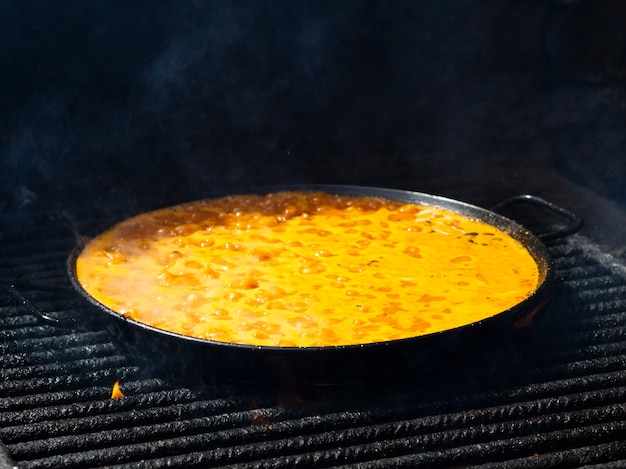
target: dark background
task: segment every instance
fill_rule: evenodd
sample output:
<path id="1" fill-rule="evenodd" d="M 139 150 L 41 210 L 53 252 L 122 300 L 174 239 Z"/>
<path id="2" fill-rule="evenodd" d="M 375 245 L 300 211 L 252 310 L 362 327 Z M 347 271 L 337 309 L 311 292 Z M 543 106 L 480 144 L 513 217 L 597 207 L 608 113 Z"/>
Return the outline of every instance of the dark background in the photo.
<path id="1" fill-rule="evenodd" d="M 626 55 L 626 3 L 619 1 L 556 0 L 527 2 L 511 0 L 391 1 L 170 1 L 162 0 L 65 2 L 0 0 L 0 151 L 4 210 L 52 200 L 59 205 L 122 203 L 159 206 L 248 185 L 302 182 L 389 185 L 438 192 L 438 181 L 456 180 L 469 185 L 505 185 L 515 192 L 539 193 L 596 214 L 592 201 L 602 200 L 618 212 L 626 203 L 625 115 Z M 559 194 L 569 190 L 574 196 L 560 200 Z"/>

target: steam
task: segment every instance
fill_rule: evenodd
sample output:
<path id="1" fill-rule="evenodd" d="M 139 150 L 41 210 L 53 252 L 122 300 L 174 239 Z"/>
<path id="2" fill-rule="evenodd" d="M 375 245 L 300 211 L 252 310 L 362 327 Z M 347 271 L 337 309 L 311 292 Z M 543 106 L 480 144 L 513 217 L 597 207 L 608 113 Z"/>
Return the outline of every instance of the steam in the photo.
<path id="1" fill-rule="evenodd" d="M 518 153 L 536 154 L 533 144 L 542 131 L 535 125 L 541 97 L 536 78 L 540 65 L 542 7 L 518 4 L 512 16 L 509 4 L 487 5 L 458 0 L 453 6 L 418 2 L 351 2 L 281 3 L 269 0 L 250 3 L 228 2 L 181 2 L 86 3 L 73 10 L 44 5 L 32 9 L 26 4 L 1 1 L 8 14 L 0 20 L 0 30 L 5 35 L 6 69 L 16 72 L 1 77 L 7 96 L 2 117 L 2 169 L 12 176 L 3 189 L 17 206 L 27 201 L 53 199 L 71 202 L 82 196 L 103 209 L 112 198 L 129 207 L 160 206 L 249 185 L 307 182 L 385 185 L 396 180 L 410 181 L 467 173 L 479 174 L 494 165 L 524 165 Z"/>

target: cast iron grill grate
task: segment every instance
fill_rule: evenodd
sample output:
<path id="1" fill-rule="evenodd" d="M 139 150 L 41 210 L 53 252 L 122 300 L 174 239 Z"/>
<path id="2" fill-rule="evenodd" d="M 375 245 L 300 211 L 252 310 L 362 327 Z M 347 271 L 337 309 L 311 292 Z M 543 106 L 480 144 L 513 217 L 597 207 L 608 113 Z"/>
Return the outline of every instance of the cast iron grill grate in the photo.
<path id="1" fill-rule="evenodd" d="M 617 463 L 626 459 L 626 338 L 623 324 L 626 313 L 626 271 L 579 235 L 548 244 L 555 261 L 559 289 L 541 330 L 520 343 L 501 343 L 462 369 L 422 382 L 328 387 L 282 390 L 269 387 L 206 384 L 163 371 L 158 357 L 139 361 L 117 346 L 105 330 L 92 324 L 70 329 L 43 324 L 14 297 L 6 293 L 0 307 L 0 438 L 4 446 L 4 464 L 30 468 L 146 465 L 150 467 L 234 466 L 249 467 L 329 467 L 339 465 L 359 467 L 442 467 L 479 465 L 489 467 L 547 467 Z M 29 233 L 4 239 L 0 280 L 7 287 L 16 279 L 32 285 L 68 286 L 63 263 L 76 238 L 50 221 L 45 238 Z M 59 318 L 87 318 L 88 309 L 71 291 L 31 289 L 27 295 L 37 307 Z M 111 386 L 119 379 L 126 398 L 110 400 Z"/>

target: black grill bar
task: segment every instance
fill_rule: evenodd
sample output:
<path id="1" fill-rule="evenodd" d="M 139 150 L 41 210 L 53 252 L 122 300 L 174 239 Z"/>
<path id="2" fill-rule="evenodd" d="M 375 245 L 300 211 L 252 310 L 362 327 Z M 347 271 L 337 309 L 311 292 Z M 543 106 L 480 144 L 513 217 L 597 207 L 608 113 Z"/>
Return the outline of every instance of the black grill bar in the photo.
<path id="1" fill-rule="evenodd" d="M 186 389 L 181 389 L 164 396 L 159 393 L 156 398 L 153 393 L 167 388 L 167 384 L 160 379 L 152 379 L 125 383 L 124 388 L 136 393 L 140 390 L 144 395 L 134 397 L 130 400 L 112 400 L 108 399 L 111 393 L 111 386 L 93 386 L 72 390 L 25 395 L 4 400 L 2 411 L 3 420 L 14 425 L 20 423 L 28 422 L 32 423 L 50 418 L 62 417 L 68 413 L 66 404 L 73 404 L 73 409 L 70 413 L 75 412 L 81 416 L 80 404 L 87 403 L 85 408 L 94 409 L 93 401 L 98 401 L 104 400 L 104 406 L 114 405 L 123 406 L 125 402 L 130 406 L 135 405 L 141 407 L 144 401 L 149 405 L 159 405 L 170 396 L 170 399 L 186 401 L 190 391 Z M 59 409 L 59 413 L 55 416 L 54 410 L 55 406 Z M 10 408 L 13 412 L 6 410 Z"/>
<path id="2" fill-rule="evenodd" d="M 8 354 L 3 357 L 2 365 L 7 367 L 0 371 L 0 376 L 8 375 L 10 369 L 43 363 L 45 363 L 74 360 L 79 360 L 87 354 L 90 357 L 106 357 L 117 352 L 115 347 L 110 343 L 102 343 L 90 344 L 86 351 L 84 347 L 70 347 L 59 350 L 49 350 L 36 352 L 32 352 L 28 354 L 22 353 Z"/>
<path id="3" fill-rule="evenodd" d="M 626 448 L 623 441 L 619 440 L 608 443 L 603 443 L 555 452 L 539 453 L 535 453 L 531 456 L 514 460 L 498 461 L 500 462 L 480 465 L 481 468 L 490 469 L 512 469 L 558 467 L 584 467 L 587 469 L 608 469 L 625 467 L 626 460 L 619 459 L 626 457 Z M 467 467 L 478 467 L 473 465 Z"/>
<path id="4" fill-rule="evenodd" d="M 105 382 L 113 383 L 118 377 L 122 377 L 134 374 L 138 368 L 125 368 L 120 370 L 107 369 L 95 371 L 91 371 L 75 374 L 37 378 L 33 379 L 0 383 L 0 394 L 7 397 L 12 396 L 20 396 L 48 391 L 54 391 L 71 388 L 77 388 Z"/>
<path id="5" fill-rule="evenodd" d="M 616 424 L 592 426 L 566 431 L 558 431 L 505 440 L 492 441 L 487 444 L 480 443 L 454 448 L 448 450 L 430 451 L 398 457 L 385 458 L 348 465 L 343 465 L 339 460 L 335 463 L 343 467 L 366 468 L 407 467 L 472 467 L 472 460 L 481 459 L 489 459 L 497 462 L 490 464 L 481 464 L 477 467 L 511 468 L 516 467 L 577 467 L 581 463 L 606 460 L 607 461 L 626 456 L 626 451 L 620 439 L 595 446 L 560 450 L 555 456 L 554 449 L 572 444 L 583 443 L 591 439 L 600 439 L 604 436 L 617 434 L 618 439 L 625 436 L 626 423 L 621 422 Z M 519 456 L 518 461 L 508 461 L 507 456 Z M 267 464 L 259 465 L 255 467 L 272 467 L 269 460 Z M 303 460 L 295 460 L 288 463 L 303 464 Z"/>
<path id="6" fill-rule="evenodd" d="M 3 356 L 0 361 L 4 365 L 4 358 L 11 359 L 9 355 L 21 353 L 29 353 L 33 351 L 42 352 L 49 350 L 56 350 L 73 349 L 79 346 L 87 347 L 91 344 L 99 344 L 106 340 L 111 341 L 105 332 L 96 332 L 74 333 L 64 330 L 62 336 L 58 330 L 51 331 L 48 327 L 43 326 L 19 331 L 10 330 L 8 331 L 3 331 L 3 336 L 10 341 L 0 343 L 0 352 Z M 57 334 L 53 336 L 50 334 Z"/>
<path id="7" fill-rule="evenodd" d="M 511 456 L 524 458 L 542 452 L 550 452 L 557 448 L 569 447 L 578 443 L 607 436 L 620 438 L 626 435 L 626 422 L 612 422 L 608 424 L 561 429 L 545 433 L 545 428 L 539 428 L 540 434 L 525 425 L 494 425 L 415 436 L 403 436 L 393 439 L 386 439 L 377 432 L 369 435 L 373 440 L 360 444 L 353 444 L 354 435 L 343 435 L 332 432 L 318 435 L 310 435 L 269 442 L 255 443 L 236 447 L 231 444 L 229 448 L 218 448 L 169 458 L 141 461 L 149 467 L 216 467 L 220 466 L 237 467 L 260 467 L 264 468 L 283 467 L 434 467 L 466 466 L 474 460 L 498 460 Z M 172 451 L 177 446 L 175 442 L 165 441 L 162 450 Z M 515 433 L 515 438 L 492 439 L 494 435 L 508 436 Z M 189 446 L 204 445 L 204 441 L 193 441 Z M 519 430 L 533 434 L 519 436 Z M 157 456 L 161 448 L 150 451 Z M 149 448 L 140 448 L 142 455 Z M 303 453 L 304 448 L 316 450 Z M 625 454 L 623 449 L 616 454 Z M 348 460 L 354 465 L 345 465 Z M 86 463 L 97 462 L 92 459 Z"/>
<path id="8" fill-rule="evenodd" d="M 0 378 L 13 381 L 24 381 L 30 379 L 36 379 L 43 376 L 52 376 L 63 375 L 80 372 L 86 369 L 95 369 L 102 368 L 106 369 L 113 368 L 121 368 L 125 365 L 127 361 L 126 357 L 120 356 L 108 356 L 99 358 L 73 360 L 67 363 L 60 362 L 49 364 L 15 368 L 6 370 L 0 373 Z"/>
<path id="9" fill-rule="evenodd" d="M 296 421 L 272 421 L 282 417 L 273 409 L 242 412 L 218 418 L 220 425 L 210 424 L 204 419 L 192 419 L 187 422 L 179 422 L 151 426 L 141 431 L 133 426 L 110 432 L 106 439 L 94 434 L 94 445 L 120 441 L 129 443 L 137 438 L 162 437 L 176 435 L 181 428 L 186 428 L 186 437 L 161 439 L 159 449 L 167 454 L 182 448 L 193 449 L 196 445 L 205 448 L 209 445 L 220 445 L 228 442 L 232 449 L 227 450 L 224 457 L 232 459 L 233 444 L 238 441 L 261 438 L 269 433 L 272 438 L 295 434 L 301 436 L 284 440 L 288 453 L 293 446 L 323 449 L 325 444 L 342 444 L 375 441 L 392 434 L 399 445 L 403 438 L 415 433 L 423 434 L 427 430 L 434 431 L 431 443 L 441 436 L 436 432 L 447 431 L 446 436 L 455 446 L 464 438 L 473 442 L 484 430 L 485 424 L 492 422 L 488 433 L 492 432 L 497 435 L 520 434 L 523 428 L 530 432 L 584 423 L 590 419 L 612 418 L 623 415 L 624 388 L 601 389 L 593 393 L 530 401 L 517 405 L 509 403 L 504 406 L 488 408 L 476 411 L 425 417 L 413 421 L 399 420 L 383 425 L 359 427 L 367 421 L 392 420 L 400 414 L 413 413 L 417 409 L 403 408 L 394 415 L 387 409 L 381 416 L 378 411 L 333 414 L 319 417 L 309 417 Z M 60 450 L 65 440 L 58 438 L 8 447 L 14 454 L 31 454 L 38 451 Z M 134 443 L 124 451 L 135 451 L 145 457 L 154 453 L 149 444 Z M 263 456 L 255 445 L 243 445 L 247 448 L 236 448 L 237 454 L 255 458 Z M 148 413 L 149 418 L 166 419 L 174 415 L 180 416 L 185 413 L 173 408 L 172 413 L 164 412 Z M 255 419 L 255 413 L 265 413 L 264 418 L 271 422 L 250 427 L 249 423 Z M 284 448 L 274 442 L 265 444 L 269 456 Z M 219 426 L 233 424 L 244 425 L 239 430 L 215 431 Z M 108 426 L 108 418 L 87 420 L 97 427 Z M 120 417 L 117 423 L 132 422 L 141 414 L 132 411 L 132 417 Z M 101 458 L 111 450 L 102 449 L 101 453 L 90 451 L 90 458 Z M 105 464 L 98 459 L 81 460 L 81 464 Z M 214 462 L 220 462 L 220 452 L 210 451 Z M 610 406 L 592 407 L 599 403 L 609 401 L 618 403 Z M 189 433 L 198 430 L 210 432 L 190 437 Z M 337 426 L 349 426 L 345 431 L 330 431 Z M 76 443 L 76 438 L 70 436 L 66 444 Z M 518 390 L 519 395 L 527 397 L 527 390 Z M 82 434 L 80 441 L 89 441 L 88 435 Z M 508 422 L 504 424 L 493 424 L 494 420 Z M 451 429 L 460 428 L 465 430 L 451 433 Z M 70 430 L 81 430 L 68 424 Z M 480 401 L 475 395 L 473 405 Z M 321 430 L 316 436 L 310 432 Z M 356 448 L 360 455 L 365 450 Z M 583 411 L 571 412 L 577 407 Z M 411 447 L 415 450 L 416 446 L 411 442 Z M 431 405 L 431 410 L 439 406 Z M 201 460 L 207 462 L 206 455 Z M 485 395 L 482 400 L 490 398 Z"/>
<path id="10" fill-rule="evenodd" d="M 11 329 L 4 332 L 5 338 L 13 342 L 1 344 L 0 349 L 1 353 L 12 353 L 30 350 L 44 350 L 51 347 L 72 347 L 79 343 L 84 342 L 90 338 L 75 334 L 68 330 L 62 335 L 55 331 L 51 332 L 48 326 L 39 326 L 37 327 L 18 329 Z M 51 337 L 52 332 L 56 335 Z"/>

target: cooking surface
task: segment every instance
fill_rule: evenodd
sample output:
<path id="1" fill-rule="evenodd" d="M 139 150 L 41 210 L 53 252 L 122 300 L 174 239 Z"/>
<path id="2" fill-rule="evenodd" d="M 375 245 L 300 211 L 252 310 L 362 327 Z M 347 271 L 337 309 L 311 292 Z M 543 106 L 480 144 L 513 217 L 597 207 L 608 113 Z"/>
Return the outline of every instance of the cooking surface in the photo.
<path id="1" fill-rule="evenodd" d="M 624 52 L 626 8 L 620 0 L 471 1 L 435 2 L 317 2 L 314 7 L 260 0 L 243 8 L 232 2 L 89 2 L 71 10 L 53 3 L 7 2 L 0 18 L 0 65 L 0 169 L 0 457 L 5 467 L 114 466 L 149 461 L 153 466 L 268 465 L 448 466 L 529 467 L 626 465 L 626 361 L 623 323 L 626 312 L 626 169 Z M 448 196 L 489 208 L 509 196 L 526 193 L 542 196 L 581 215 L 586 222 L 581 234 L 549 244 L 556 263 L 558 293 L 539 328 L 529 335 L 480 344 L 458 367 L 441 360 L 410 383 L 296 389 L 206 384 L 177 357 L 125 348 L 100 325 L 81 321 L 92 316 L 90 308 L 68 288 L 64 261 L 78 240 L 119 220 L 144 211 L 253 186 L 291 183 L 349 184 L 400 188 Z M 79 319 L 76 330 L 45 325 L 7 289 L 13 282 L 50 318 Z M 522 210 L 525 224 L 539 230 L 562 222 Z M 110 400 L 110 392 L 117 378 L 126 397 Z M 56 285 L 61 291 L 34 291 Z"/>
<path id="2" fill-rule="evenodd" d="M 86 324 L 75 331 L 42 324 L 17 299 L 6 293 L 0 310 L 2 327 L 0 440 L 4 443 L 6 468 L 14 462 L 23 467 L 78 467 L 149 462 L 150 467 L 235 464 L 278 467 L 299 463 L 307 467 L 352 464 L 366 467 L 423 465 L 430 467 L 474 464 L 512 467 L 593 464 L 626 459 L 622 441 L 626 432 L 624 401 L 626 385 L 622 321 L 626 310 L 626 269 L 587 239 L 578 235 L 548 244 L 556 265 L 559 293 L 535 332 L 476 346 L 476 355 L 464 357 L 461 367 L 439 362 L 410 382 L 291 389 L 248 385 L 204 384 L 197 371 L 172 367 L 171 358 L 124 349 L 100 327 Z M 76 241 L 64 218 L 51 216 L 51 211 L 30 209 L 30 226 L 4 239 L 2 281 L 6 286 L 17 279 L 26 284 L 22 289 L 38 308 L 56 318 L 88 318 L 93 310 L 71 291 L 34 291 L 33 286 L 68 286 L 64 260 Z M 99 224 L 98 214 L 78 209 L 75 213 L 86 224 Z M 119 378 L 125 398 L 109 399 L 114 382 Z M 490 199 L 495 195 L 477 192 L 471 198 Z M 541 218 L 532 220 L 538 227 L 553 220 Z"/>

